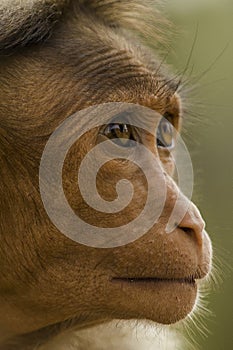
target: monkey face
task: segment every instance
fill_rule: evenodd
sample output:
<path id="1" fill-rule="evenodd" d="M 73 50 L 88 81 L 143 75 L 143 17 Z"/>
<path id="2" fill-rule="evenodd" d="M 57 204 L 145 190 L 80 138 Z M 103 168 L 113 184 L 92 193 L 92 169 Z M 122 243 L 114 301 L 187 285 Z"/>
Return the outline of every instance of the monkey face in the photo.
<path id="1" fill-rule="evenodd" d="M 1 247 L 0 254 L 2 274 L 0 278 L 1 288 L 0 299 L 2 312 L 6 317 L 0 321 L 1 327 L 9 336 L 38 331 L 65 328 L 71 326 L 82 327 L 115 319 L 147 319 L 164 324 L 174 323 L 186 317 L 192 310 L 197 300 L 199 281 L 210 272 L 212 253 L 210 240 L 204 229 L 204 222 L 196 206 L 182 194 L 172 177 L 174 164 L 170 150 L 176 143 L 170 124 L 179 132 L 181 127 L 182 104 L 176 90 L 176 83 L 172 82 L 159 70 L 160 63 L 153 63 L 133 46 L 129 48 L 123 39 L 116 42 L 116 34 L 109 30 L 109 36 L 105 36 L 101 27 L 101 51 L 94 33 L 72 27 L 68 34 L 64 26 L 42 46 L 27 49 L 9 58 L 1 66 L 1 171 Z M 84 221 L 103 230 L 114 227 L 119 228 L 136 218 L 145 206 L 149 192 L 148 182 L 141 168 L 129 159 L 111 159 L 102 166 L 96 175 L 96 186 L 100 196 L 109 203 L 117 198 L 116 184 L 124 178 L 133 185 L 133 198 L 124 209 L 111 214 L 93 209 L 84 200 L 77 181 L 77 173 L 85 156 L 98 145 L 108 140 L 121 149 L 127 149 L 138 155 L 133 142 L 141 144 L 151 152 L 155 161 L 143 161 L 158 194 L 151 198 L 150 206 L 153 210 L 160 198 L 159 190 L 163 183 L 165 190 L 164 205 L 157 221 L 140 237 L 125 244 L 107 248 L 84 245 L 65 236 L 51 220 L 46 211 L 40 194 L 39 177 L 41 159 L 48 140 L 57 127 L 74 113 L 99 104 L 120 102 L 143 106 L 165 117 L 162 122 L 156 121 L 150 131 L 132 126 L 129 122 L 115 119 L 91 129 L 80 137 L 67 152 L 62 169 L 62 183 L 66 199 L 75 214 Z M 187 207 L 181 220 L 168 235 L 166 227 L 179 195 L 178 211 Z M 53 174 L 45 180 L 53 187 Z M 81 39 L 73 41 L 73 36 L 79 34 L 85 35 Z M 59 214 L 65 224 L 66 218 L 62 210 Z M 60 198 L 55 196 L 53 200 L 59 202 Z"/>
<path id="2" fill-rule="evenodd" d="M 172 178 L 174 163 L 170 150 L 170 145 L 175 143 L 175 137 L 169 127 L 171 121 L 176 129 L 180 130 L 180 101 L 178 96 L 174 95 L 171 99 L 169 111 L 179 111 L 169 120 L 156 121 L 150 133 L 140 128 L 135 130 L 130 124 L 119 122 L 116 118 L 108 124 L 84 135 L 72 148 L 66 160 L 64 168 L 64 189 L 68 200 L 74 211 L 85 221 L 102 228 L 115 227 L 121 227 L 139 216 L 145 205 L 148 192 L 148 183 L 141 169 L 133 162 L 126 159 L 114 159 L 105 163 L 97 173 L 96 182 L 97 188 L 102 197 L 110 203 L 117 198 L 116 184 L 122 179 L 126 179 L 133 185 L 134 191 L 132 202 L 122 211 L 112 214 L 95 211 L 88 206 L 77 187 L 77 170 L 80 166 L 84 156 L 90 152 L 91 148 L 102 142 L 107 138 L 114 141 L 118 147 L 129 148 L 136 153 L 135 146 L 131 141 L 137 139 L 155 155 L 155 164 L 146 159 L 146 165 L 157 188 L 161 186 L 157 166 L 162 170 L 165 179 L 166 191 L 166 197 L 163 209 L 158 221 L 140 238 L 128 244 L 109 249 L 93 250 L 100 257 L 92 259 L 95 263 L 92 274 L 102 270 L 103 276 L 97 280 L 102 281 L 98 286 L 102 290 L 96 296 L 99 303 L 99 296 L 103 297 L 102 316 L 107 306 L 106 317 L 109 311 L 113 318 L 125 319 L 136 318 L 146 318 L 160 323 L 169 324 L 182 319 L 191 312 L 196 302 L 199 280 L 205 277 L 209 272 L 212 254 L 210 241 L 204 229 L 205 224 L 196 206 L 181 194 L 179 189 Z M 188 203 L 188 208 L 180 223 L 174 228 L 169 235 L 166 231 L 166 225 L 179 195 L 183 196 L 179 205 L 180 211 Z M 155 210 L 159 195 L 159 191 L 150 204 Z M 164 131 L 163 143 L 156 136 Z"/>

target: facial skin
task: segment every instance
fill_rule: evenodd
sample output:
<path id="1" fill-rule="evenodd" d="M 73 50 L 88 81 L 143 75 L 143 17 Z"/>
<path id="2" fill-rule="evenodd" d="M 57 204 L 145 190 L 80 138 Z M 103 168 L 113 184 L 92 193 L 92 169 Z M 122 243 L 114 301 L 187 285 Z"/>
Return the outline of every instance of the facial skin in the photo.
<path id="1" fill-rule="evenodd" d="M 197 208 L 192 202 L 183 219 L 170 235 L 164 231 L 180 190 L 172 178 L 174 165 L 169 151 L 157 145 L 155 136 L 158 123 L 151 134 L 138 130 L 142 143 L 155 155 L 165 174 L 167 194 L 164 208 L 158 222 L 141 238 L 124 246 L 106 249 L 93 248 L 76 243 L 65 236 L 52 224 L 44 208 L 39 191 L 39 166 L 44 147 L 51 133 L 67 118 L 74 113 L 87 107 L 106 102 L 122 102 L 138 104 L 152 109 L 162 115 L 169 115 L 171 121 L 178 131 L 181 127 L 182 104 L 173 83 L 158 69 L 160 63 L 152 62 L 139 50 L 109 29 L 100 27 L 95 31 L 86 32 L 85 26 L 80 27 L 68 16 L 46 43 L 22 49 L 0 62 L 0 119 L 0 176 L 1 239 L 0 254 L 1 273 L 0 280 L 0 298 L 1 312 L 0 327 L 3 341 L 1 349 L 8 349 L 4 338 L 30 338 L 29 332 L 42 341 L 47 339 L 47 333 L 56 334 L 60 328 L 55 325 L 74 318 L 74 323 L 80 328 L 114 319 L 147 319 L 164 324 L 170 324 L 185 318 L 192 310 L 196 301 L 199 280 L 208 274 L 211 264 L 211 243 L 204 229 L 204 222 Z M 134 199 L 121 215 L 115 214 L 111 219 L 106 215 L 94 213 L 83 200 L 77 187 L 75 174 L 85 154 L 105 137 L 97 127 L 86 134 L 74 144 L 67 156 L 63 170 L 64 191 L 72 209 L 86 221 L 106 228 L 113 222 L 117 227 L 125 224 L 127 218 L 137 217 L 146 202 L 147 184 L 138 167 L 127 161 L 114 160 L 107 163 L 98 174 L 97 186 L 104 199 L 111 201 L 116 197 L 115 185 L 122 178 L 127 178 L 134 186 Z M 101 39 L 101 51 L 97 48 Z M 87 59 L 83 60 L 84 52 Z"/>

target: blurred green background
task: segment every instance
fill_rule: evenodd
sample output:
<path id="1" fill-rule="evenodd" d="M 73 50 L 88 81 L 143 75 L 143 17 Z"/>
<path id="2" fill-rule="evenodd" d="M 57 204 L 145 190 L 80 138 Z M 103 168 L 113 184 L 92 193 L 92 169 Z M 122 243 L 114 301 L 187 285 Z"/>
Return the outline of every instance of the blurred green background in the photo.
<path id="1" fill-rule="evenodd" d="M 209 307 L 213 312 L 213 316 L 207 316 L 205 322 L 210 333 L 204 338 L 197 333 L 196 338 L 202 350 L 233 350 L 233 229 L 233 94 L 233 0 L 167 0 L 166 10 L 177 28 L 177 33 L 172 40 L 172 50 L 168 60 L 176 70 L 181 72 L 186 65 L 194 40 L 196 32 L 197 37 L 187 74 L 193 69 L 188 87 L 193 87 L 192 77 L 199 75 L 206 70 L 209 70 L 197 83 L 192 91 L 186 93 L 187 101 L 190 105 L 187 109 L 189 113 L 185 115 L 185 127 L 187 131 L 185 138 L 186 143 L 191 153 L 194 168 L 195 180 L 193 199 L 199 207 L 207 223 L 207 228 L 214 245 L 214 252 L 219 272 L 217 274 L 220 284 L 211 294 L 209 298 Z"/>

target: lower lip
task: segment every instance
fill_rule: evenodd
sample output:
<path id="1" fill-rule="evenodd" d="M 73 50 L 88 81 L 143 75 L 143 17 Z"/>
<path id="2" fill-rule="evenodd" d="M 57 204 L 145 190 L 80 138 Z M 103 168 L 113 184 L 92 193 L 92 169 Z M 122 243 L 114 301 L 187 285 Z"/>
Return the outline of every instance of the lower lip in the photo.
<path id="1" fill-rule="evenodd" d="M 182 278 L 178 279 L 154 278 L 113 278 L 111 281 L 112 291 L 117 296 L 116 300 L 121 300 L 124 306 L 124 311 L 129 310 L 130 318 L 144 318 L 163 324 L 171 324 L 183 319 L 190 313 L 195 305 L 198 287 L 196 282 L 194 279 Z"/>

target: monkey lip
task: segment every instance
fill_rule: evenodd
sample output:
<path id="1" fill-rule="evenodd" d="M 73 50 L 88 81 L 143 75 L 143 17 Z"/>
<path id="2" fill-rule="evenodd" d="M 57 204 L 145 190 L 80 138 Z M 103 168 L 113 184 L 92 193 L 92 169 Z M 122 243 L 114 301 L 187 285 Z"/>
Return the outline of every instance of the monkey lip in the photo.
<path id="1" fill-rule="evenodd" d="M 123 311 L 128 310 L 131 318 L 140 318 L 151 320 L 161 324 L 171 324 L 183 319 L 190 313 L 195 306 L 195 304 L 197 297 L 198 285 L 196 282 L 195 276 L 181 278 L 183 277 L 166 277 L 162 278 L 154 277 L 134 277 L 130 276 L 130 278 L 114 277 L 112 280 L 112 291 L 117 293 L 117 298 L 121 298 L 124 309 Z"/>
<path id="2" fill-rule="evenodd" d="M 119 277 L 112 278 L 112 282 L 118 283 L 117 282 L 121 283 L 138 284 L 158 283 L 162 283 L 160 282 L 167 283 L 177 283 L 186 284 L 195 285 L 196 281 L 194 277 L 190 276 L 192 277 L 176 278 L 163 278 L 149 277 L 145 277 L 141 278 L 139 277 L 133 278 L 135 277 L 129 277 L 125 278 Z"/>

